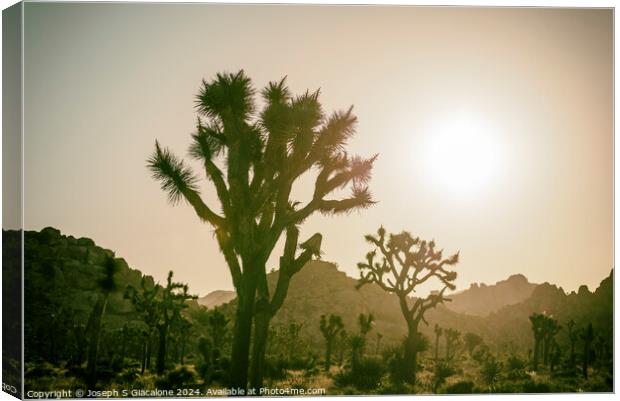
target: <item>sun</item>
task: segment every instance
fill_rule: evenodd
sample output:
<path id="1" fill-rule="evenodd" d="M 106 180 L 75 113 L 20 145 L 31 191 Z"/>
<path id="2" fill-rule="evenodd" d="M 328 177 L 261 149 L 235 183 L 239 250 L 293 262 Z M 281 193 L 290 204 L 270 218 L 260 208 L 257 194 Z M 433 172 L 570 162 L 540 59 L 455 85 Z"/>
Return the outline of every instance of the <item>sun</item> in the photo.
<path id="1" fill-rule="evenodd" d="M 455 194 L 468 195 L 478 194 L 490 187 L 497 180 L 502 158 L 500 145 L 497 134 L 484 120 L 467 115 L 457 117 L 439 122 L 429 133 L 424 147 L 425 171 L 428 177 L 442 189 L 450 191 Z"/>

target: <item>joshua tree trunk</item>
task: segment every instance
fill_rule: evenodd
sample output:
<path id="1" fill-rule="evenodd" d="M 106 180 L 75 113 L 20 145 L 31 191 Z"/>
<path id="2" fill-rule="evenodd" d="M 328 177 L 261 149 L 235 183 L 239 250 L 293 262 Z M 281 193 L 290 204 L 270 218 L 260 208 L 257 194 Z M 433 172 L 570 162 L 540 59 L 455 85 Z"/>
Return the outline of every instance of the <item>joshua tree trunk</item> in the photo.
<path id="1" fill-rule="evenodd" d="M 151 360 L 153 344 L 153 336 L 151 332 L 150 331 L 147 340 L 146 356 L 145 361 L 145 365 L 146 369 L 150 371 L 151 367 Z"/>
<path id="2" fill-rule="evenodd" d="M 343 365 L 344 359 L 344 354 L 345 348 L 344 344 L 341 344 L 338 350 L 338 365 L 341 366 Z"/>
<path id="3" fill-rule="evenodd" d="M 549 359 L 550 337 L 547 333 L 543 339 L 542 343 L 543 351 L 543 363 L 546 367 L 549 363 Z"/>
<path id="4" fill-rule="evenodd" d="M 184 363 L 185 350 L 186 346 L 187 337 L 184 335 L 181 340 L 180 359 L 180 364 L 183 365 Z"/>
<path id="5" fill-rule="evenodd" d="M 163 375 L 165 371 L 166 360 L 167 346 L 167 336 L 168 324 L 162 324 L 158 326 L 159 337 L 158 335 L 159 342 L 158 345 L 158 353 L 156 370 L 158 375 Z"/>
<path id="6" fill-rule="evenodd" d="M 325 371 L 329 371 L 331 364 L 332 345 L 333 341 L 330 339 L 328 339 L 326 345 L 325 367 Z"/>
<path id="7" fill-rule="evenodd" d="M 414 386 L 416 382 L 417 364 L 417 342 L 419 333 L 418 332 L 418 321 L 412 318 L 407 319 L 408 333 L 405 343 L 404 366 L 405 377 L 404 378 L 406 382 Z M 401 301 L 401 306 L 406 306 L 406 299 L 402 298 Z"/>
<path id="8" fill-rule="evenodd" d="M 417 333 L 415 329 L 410 328 L 405 344 L 404 366 L 405 370 L 405 378 L 404 376 L 405 381 L 411 385 L 415 385 L 416 381 L 417 363 L 417 351 L 416 349 Z"/>
<path id="9" fill-rule="evenodd" d="M 271 316 L 269 309 L 269 305 L 264 303 L 264 299 L 257 301 L 257 311 L 254 320 L 254 334 L 252 354 L 252 361 L 250 381 L 250 387 L 256 389 L 262 387 L 263 381 L 263 373 L 266 347 Z"/>
<path id="10" fill-rule="evenodd" d="M 141 374 L 143 374 L 145 373 L 146 365 L 147 346 L 147 342 L 144 342 L 142 346 L 141 363 Z"/>
<path id="11" fill-rule="evenodd" d="M 102 294 L 95 303 L 91 316 L 90 325 L 90 340 L 87 359 L 87 384 L 89 388 L 94 388 L 97 381 L 97 360 L 99 343 L 101 330 L 102 320 L 106 307 L 108 298 L 108 294 Z"/>
<path id="12" fill-rule="evenodd" d="M 125 358 L 126 348 L 127 335 L 126 330 L 123 330 L 122 335 L 121 347 L 120 358 L 122 364 Z"/>
<path id="13" fill-rule="evenodd" d="M 584 379 L 588 380 L 588 371 L 589 357 L 590 351 L 588 342 L 585 342 L 584 347 L 584 351 L 582 365 L 582 372 Z"/>
<path id="14" fill-rule="evenodd" d="M 535 341 L 533 353 L 533 370 L 536 371 L 538 370 L 538 363 L 540 351 L 540 339 L 535 337 Z"/>
<path id="15" fill-rule="evenodd" d="M 255 301 L 256 282 L 247 274 L 242 280 L 241 289 L 238 293 L 238 303 L 235 320 L 231 359 L 230 382 L 231 387 L 245 390 L 247 386 L 250 348 L 254 305 Z"/>

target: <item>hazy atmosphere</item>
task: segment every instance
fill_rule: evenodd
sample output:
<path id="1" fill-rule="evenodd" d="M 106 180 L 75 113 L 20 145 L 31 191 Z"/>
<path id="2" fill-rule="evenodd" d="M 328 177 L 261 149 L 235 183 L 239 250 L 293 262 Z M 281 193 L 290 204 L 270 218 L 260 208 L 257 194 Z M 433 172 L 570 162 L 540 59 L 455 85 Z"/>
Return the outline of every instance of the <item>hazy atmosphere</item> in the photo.
<path id="1" fill-rule="evenodd" d="M 425 238 L 436 238 L 449 255 L 460 250 L 457 290 L 476 282 L 492 283 L 521 272 L 533 283 L 550 281 L 570 291 L 585 283 L 593 290 L 612 269 L 612 47 L 613 17 L 611 10 L 438 8 L 193 5 L 67 4 L 26 3 L 25 8 L 25 229 L 37 230 L 50 225 L 68 235 L 89 237 L 161 282 L 172 268 L 178 281 L 189 283 L 191 292 L 201 295 L 216 289 L 232 289 L 232 280 L 209 225 L 201 223 L 185 202 L 172 208 L 145 166 L 156 138 L 180 155 L 185 155 L 196 123 L 195 101 L 202 79 L 211 80 L 217 72 L 245 70 L 257 89 L 285 75 L 293 93 L 320 88 L 325 112 L 352 106 L 360 122 L 347 150 L 367 157 L 378 152 L 370 187 L 378 204 L 364 211 L 336 217 L 312 216 L 302 227 L 302 239 L 318 231 L 323 234 L 322 257 L 357 278 L 357 266 L 367 250 L 362 234 L 375 232 L 381 223 L 391 232 L 407 229 Z M 217 210 L 217 198 L 211 185 L 202 187 L 203 198 Z M 310 188 L 298 187 L 298 200 L 308 201 Z"/>

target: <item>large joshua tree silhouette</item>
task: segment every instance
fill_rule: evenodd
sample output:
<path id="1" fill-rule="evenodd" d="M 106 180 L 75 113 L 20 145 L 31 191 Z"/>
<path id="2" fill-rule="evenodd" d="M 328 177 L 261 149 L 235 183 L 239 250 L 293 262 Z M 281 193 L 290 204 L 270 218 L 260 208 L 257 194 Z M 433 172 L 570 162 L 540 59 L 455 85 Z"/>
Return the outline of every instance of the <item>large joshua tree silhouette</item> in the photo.
<path id="1" fill-rule="evenodd" d="M 212 82 L 203 82 L 195 104 L 199 115 L 189 154 L 202 164 L 207 180 L 212 184 L 219 200 L 218 210 L 205 203 L 199 191 L 197 175 L 180 159 L 156 142 L 154 152 L 146 164 L 173 204 L 183 199 L 194 209 L 200 220 L 212 226 L 221 251 L 228 265 L 238 299 L 234 328 L 231 361 L 231 386 L 243 388 L 247 386 L 250 344 L 254 344 L 253 355 L 252 386 L 262 383 L 262 367 L 270 320 L 284 302 L 290 280 L 311 258 L 320 253 L 321 235 L 317 233 L 300 246 L 298 226 L 313 213 L 336 214 L 370 206 L 373 202 L 367 186 L 375 156 L 368 158 L 352 157 L 343 150 L 355 131 L 356 119 L 351 108 L 325 116 L 319 101 L 319 91 L 293 96 L 283 80 L 271 83 L 260 92 L 265 104 L 259 112 L 255 106 L 255 92 L 249 78 L 241 71 L 235 74 L 218 74 Z M 286 237 L 284 251 L 280 258 L 278 281 L 272 295 L 267 285 L 265 264 L 283 233 Z M 293 183 L 312 170 L 316 173 L 312 198 L 304 205 L 292 198 Z M 334 190 L 349 188 L 351 193 L 343 198 L 330 197 Z M 253 322 L 255 326 L 253 342 L 251 337 Z"/>
<path id="2" fill-rule="evenodd" d="M 360 271 L 360 278 L 358 286 L 374 283 L 386 291 L 394 294 L 398 297 L 401 310 L 407 325 L 408 332 L 405 344 L 404 366 L 407 381 L 414 385 L 417 366 L 417 353 L 420 336 L 418 329 L 420 322 L 427 323 L 423 316 L 428 310 L 445 301 L 450 301 L 443 296 L 446 290 L 455 288 L 453 283 L 457 276 L 456 272 L 447 270 L 448 266 L 456 265 L 459 259 L 458 253 L 444 259 L 442 250 L 437 250 L 434 241 L 425 241 L 406 232 L 386 236 L 386 231 L 382 226 L 375 235 L 366 235 L 365 239 L 376 248 L 366 254 L 366 261 L 357 264 Z M 418 286 L 432 279 L 436 280 L 442 288 L 425 297 L 421 297 L 414 300 L 409 298 Z M 381 261 L 376 260 L 378 251 L 381 256 Z"/>

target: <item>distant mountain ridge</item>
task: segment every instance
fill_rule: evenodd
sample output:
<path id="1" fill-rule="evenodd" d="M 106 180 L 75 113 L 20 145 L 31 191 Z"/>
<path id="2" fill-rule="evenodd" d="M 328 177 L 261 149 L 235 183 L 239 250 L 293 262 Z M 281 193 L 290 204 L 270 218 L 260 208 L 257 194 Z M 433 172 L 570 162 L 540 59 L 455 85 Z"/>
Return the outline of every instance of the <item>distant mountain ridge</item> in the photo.
<path id="1" fill-rule="evenodd" d="M 499 310 L 505 306 L 516 304 L 529 298 L 537 285 L 529 282 L 527 278 L 521 274 L 515 274 L 504 280 L 499 281 L 494 284 L 472 283 L 469 288 L 449 295 L 451 301 L 445 304 L 446 308 L 456 312 L 470 315 L 483 317 Z M 215 290 L 198 299 L 198 303 L 209 308 L 217 307 L 232 301 L 236 296 L 235 291 L 223 290 Z M 310 262 L 309 268 L 316 268 L 318 262 Z M 328 264 L 335 267 L 336 266 L 328 262 L 319 262 Z M 305 267 L 301 270 L 303 271 L 308 267 Z"/>
<path id="2" fill-rule="evenodd" d="M 549 283 L 532 284 L 522 275 L 514 275 L 493 285 L 475 285 L 455 295 L 453 301 L 429 310 L 425 316 L 428 324 L 420 324 L 420 331 L 430 339 L 434 338 L 433 328 L 435 324 L 445 328 L 455 328 L 463 333 L 471 332 L 479 335 L 490 345 L 497 348 L 516 347 L 524 351 L 531 347 L 532 339 L 529 316 L 535 312 L 556 316 L 563 326 L 570 319 L 575 320 L 579 327 L 592 322 L 598 332 L 611 336 L 613 325 L 612 272 L 593 293 L 583 289 L 578 293 L 567 294 L 560 288 Z M 348 276 L 331 263 L 313 260 L 292 278 L 287 298 L 273 320 L 272 326 L 284 328 L 293 321 L 303 324 L 301 335 L 312 346 L 321 346 L 323 340 L 318 323 L 322 314 L 333 314 L 342 316 L 346 332 L 357 332 L 357 318 L 360 313 L 371 313 L 376 317 L 372 335 L 382 333 L 384 344 L 400 342 L 405 334 L 404 321 L 395 295 L 387 293 L 375 285 L 368 285 L 356 290 L 357 280 Z M 484 299 L 494 293 L 497 298 L 488 308 L 479 307 L 484 302 L 474 299 L 479 293 Z M 232 318 L 234 314 L 236 299 L 221 305 L 220 309 Z M 268 273 L 268 280 L 271 291 L 275 287 L 278 271 Z M 566 333 L 560 333 L 560 341 L 567 342 Z M 463 314 L 454 309 L 469 311 Z"/>
<path id="3" fill-rule="evenodd" d="M 510 344 L 525 353 L 533 345 L 529 317 L 533 312 L 552 314 L 564 327 L 571 318 L 580 328 L 592 322 L 596 333 L 610 339 L 613 334 L 613 269 L 593 293 L 583 286 L 576 292 L 566 293 L 560 288 L 549 283 L 531 284 L 523 275 L 515 275 L 493 285 L 473 285 L 468 289 L 453 295 L 453 301 L 428 311 L 425 317 L 428 324 L 422 324 L 420 330 L 430 339 L 434 338 L 433 325 L 479 334 L 491 347 L 503 348 Z M 30 348 L 46 346 L 42 336 L 31 336 L 49 326 L 56 310 L 68 311 L 61 316 L 75 316 L 78 321 L 85 322 L 96 296 L 94 285 L 102 273 L 104 256 L 113 252 L 99 247 L 90 239 L 62 235 L 58 230 L 47 228 L 39 232 L 25 231 L 26 263 L 26 322 L 26 340 Z M 321 350 L 323 339 L 319 329 L 320 315 L 333 313 L 342 317 L 347 333 L 358 332 L 357 318 L 360 313 L 372 313 L 376 319 L 371 334 L 373 341 L 380 332 L 383 346 L 400 342 L 405 334 L 405 325 L 396 296 L 386 292 L 374 284 L 357 289 L 357 280 L 338 270 L 337 265 L 322 261 L 312 261 L 292 278 L 288 295 L 281 309 L 273 319 L 272 328 L 276 330 L 286 327 L 293 321 L 303 324 L 299 339 Z M 124 299 L 122 290 L 128 285 L 138 287 L 143 274 L 120 260 L 121 268 L 117 276 L 121 290 L 110 297 L 105 323 L 109 329 L 119 328 L 127 323 L 140 324 L 138 315 L 128 300 Z M 236 300 L 232 291 L 219 291 L 192 302 L 190 309 L 217 306 L 230 318 L 234 318 Z M 19 245 L 20 231 L 3 231 L 5 247 L 9 250 Z M 278 270 L 268 273 L 269 288 L 273 291 L 278 278 Z M 567 344 L 566 330 L 561 330 L 558 339 L 561 343 Z M 20 263 L 6 259 L 3 263 Z M 154 280 L 146 275 L 151 286 Z"/>
<path id="4" fill-rule="evenodd" d="M 236 296 L 235 291 L 225 290 L 216 290 L 211 292 L 204 296 L 197 299 L 198 304 L 206 307 L 211 309 L 216 307 L 227 303 L 233 300 Z"/>
<path id="5" fill-rule="evenodd" d="M 466 290 L 449 295 L 453 302 L 446 303 L 446 307 L 456 312 L 479 316 L 487 316 L 491 313 L 499 310 L 505 306 L 516 304 L 522 302 L 531 296 L 537 284 L 530 283 L 524 275 L 520 274 L 515 274 L 505 280 L 499 281 L 492 285 L 488 285 L 483 283 L 474 283 Z"/>

